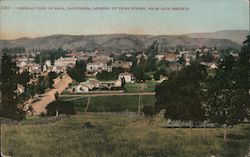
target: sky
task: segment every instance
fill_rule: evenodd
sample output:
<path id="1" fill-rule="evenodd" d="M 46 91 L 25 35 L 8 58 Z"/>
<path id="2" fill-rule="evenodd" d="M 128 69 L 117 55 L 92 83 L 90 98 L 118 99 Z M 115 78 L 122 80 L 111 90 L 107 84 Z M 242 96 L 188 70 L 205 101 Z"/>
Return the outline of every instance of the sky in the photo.
<path id="1" fill-rule="evenodd" d="M 135 34 L 164 35 L 175 35 L 198 32 L 212 32 L 222 30 L 249 30 L 249 0 L 72 0 L 2 0 L 0 3 L 1 7 L 0 14 L 0 39 L 14 39 L 22 37 L 29 37 L 31 38 L 56 34 L 85 35 L 94 34 L 114 34 L 118 33 Z M 70 7 L 86 7 L 92 10 L 69 10 Z M 93 10 L 98 7 L 105 7 L 110 10 Z M 177 7 L 186 9 L 184 10 L 172 10 Z M 121 7 L 129 8 L 131 10 L 120 10 Z M 146 10 L 132 10 L 132 9 L 144 8 Z M 160 9 L 158 10 L 149 10 L 154 7 Z M 57 10 L 58 7 L 61 7 L 65 10 Z M 161 10 L 167 8 L 170 10 Z M 42 6 L 45 10 L 41 9 Z"/>

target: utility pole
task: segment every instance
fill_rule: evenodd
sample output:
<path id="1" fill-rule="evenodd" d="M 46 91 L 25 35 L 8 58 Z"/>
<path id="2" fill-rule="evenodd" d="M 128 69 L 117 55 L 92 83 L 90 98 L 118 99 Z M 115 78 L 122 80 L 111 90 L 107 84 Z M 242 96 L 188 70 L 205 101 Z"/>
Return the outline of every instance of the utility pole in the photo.
<path id="1" fill-rule="evenodd" d="M 87 104 L 85 110 L 86 113 L 88 109 L 88 107 L 90 103 L 91 96 L 89 96 L 88 99 Z"/>
<path id="2" fill-rule="evenodd" d="M 143 107 L 142 94 L 141 95 L 142 89 L 141 85 L 140 87 L 139 97 L 138 104 L 138 114 L 142 113 L 141 112 L 141 110 Z"/>

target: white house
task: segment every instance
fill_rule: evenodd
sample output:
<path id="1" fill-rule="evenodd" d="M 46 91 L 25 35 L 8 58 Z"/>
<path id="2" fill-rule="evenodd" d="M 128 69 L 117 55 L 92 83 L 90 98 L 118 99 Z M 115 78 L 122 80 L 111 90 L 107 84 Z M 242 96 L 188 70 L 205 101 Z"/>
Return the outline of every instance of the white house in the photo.
<path id="1" fill-rule="evenodd" d="M 18 61 L 16 65 L 16 66 L 20 68 L 21 67 L 23 67 L 27 65 L 28 64 L 24 61 Z"/>
<path id="2" fill-rule="evenodd" d="M 155 58 L 160 61 L 164 59 L 165 55 L 163 54 L 158 54 L 160 55 L 156 55 Z"/>
<path id="3" fill-rule="evenodd" d="M 217 69 L 218 67 L 214 64 L 213 63 L 210 67 L 210 69 Z"/>
<path id="4" fill-rule="evenodd" d="M 66 67 L 70 64 L 71 64 L 75 65 L 77 60 L 77 58 L 71 57 L 66 57 L 64 58 L 62 57 L 54 61 L 54 65 L 57 66 L 62 66 Z"/>
<path id="5" fill-rule="evenodd" d="M 115 80 L 114 83 L 114 87 L 121 87 L 122 85 L 122 84 L 121 80 L 117 79 L 119 80 Z"/>
<path id="6" fill-rule="evenodd" d="M 120 73 L 118 77 L 118 80 L 122 80 L 124 78 L 126 83 L 134 83 L 134 78 L 132 74 L 127 72 L 123 72 L 125 73 Z"/>
<path id="7" fill-rule="evenodd" d="M 16 94 L 17 93 L 19 95 L 25 92 L 25 89 L 23 85 L 19 84 L 17 84 Z"/>
<path id="8" fill-rule="evenodd" d="M 84 82 L 82 82 L 75 87 L 75 93 L 81 93 L 90 92 L 88 91 L 92 90 L 96 88 L 99 88 L 100 86 L 100 82 L 98 80 L 94 79 L 89 79 L 91 80 L 88 80 Z"/>
<path id="9" fill-rule="evenodd" d="M 87 71 L 90 72 L 99 72 L 106 71 L 111 72 L 112 71 L 112 67 L 111 66 L 107 66 L 107 64 L 98 62 L 96 63 L 88 63 L 86 67 Z"/>
<path id="10" fill-rule="evenodd" d="M 51 65 L 51 61 L 50 60 L 46 60 L 45 63 L 46 66 L 50 67 Z"/>
<path id="11" fill-rule="evenodd" d="M 83 83 L 78 84 L 75 88 L 75 93 L 84 93 L 89 92 L 89 87 Z"/>

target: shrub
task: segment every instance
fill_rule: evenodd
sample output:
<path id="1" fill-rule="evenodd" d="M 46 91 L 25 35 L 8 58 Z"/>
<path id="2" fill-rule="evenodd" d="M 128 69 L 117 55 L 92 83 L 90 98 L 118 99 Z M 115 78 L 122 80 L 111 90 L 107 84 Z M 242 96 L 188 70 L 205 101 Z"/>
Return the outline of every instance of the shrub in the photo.
<path id="1" fill-rule="evenodd" d="M 76 112 L 74 108 L 74 103 L 69 101 L 53 101 L 52 103 L 48 104 L 46 108 L 47 110 L 47 115 L 50 116 L 55 116 L 57 111 L 58 111 L 59 114 L 73 115 L 77 113 Z"/>

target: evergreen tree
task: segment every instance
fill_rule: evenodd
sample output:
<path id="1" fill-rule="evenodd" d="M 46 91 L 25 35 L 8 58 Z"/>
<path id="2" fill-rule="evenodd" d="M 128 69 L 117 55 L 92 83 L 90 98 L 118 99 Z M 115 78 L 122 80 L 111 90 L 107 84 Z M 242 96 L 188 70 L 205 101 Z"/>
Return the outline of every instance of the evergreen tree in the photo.
<path id="1" fill-rule="evenodd" d="M 1 60 L 1 81 L 2 85 L 1 87 L 2 95 L 1 112 L 1 116 L 6 117 L 11 119 L 20 120 L 24 118 L 25 114 L 25 113 L 22 108 L 22 106 L 17 103 L 17 95 L 16 93 L 18 76 L 17 71 L 16 63 L 12 61 L 12 57 L 8 55 L 4 54 Z"/>

